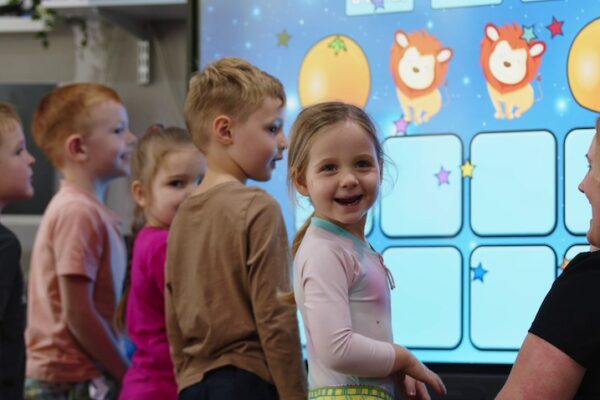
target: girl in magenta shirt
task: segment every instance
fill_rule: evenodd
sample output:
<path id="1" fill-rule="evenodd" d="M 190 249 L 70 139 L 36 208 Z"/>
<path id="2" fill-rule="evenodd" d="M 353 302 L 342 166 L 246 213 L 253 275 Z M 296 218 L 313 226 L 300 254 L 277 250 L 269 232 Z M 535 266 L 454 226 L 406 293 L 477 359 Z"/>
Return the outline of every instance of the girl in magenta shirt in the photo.
<path id="1" fill-rule="evenodd" d="M 186 130 L 153 125 L 138 143 L 132 162 L 132 193 L 136 206 L 133 230 L 135 238 L 128 285 L 117 315 L 117 324 L 122 328 L 125 322 L 128 335 L 136 347 L 131 366 L 126 374 L 119 399 L 169 400 L 177 398 L 177 388 L 166 334 L 164 304 L 165 274 L 165 264 L 168 230 L 178 207 L 191 191 L 197 186 L 205 171 L 205 159 L 193 144 Z"/>

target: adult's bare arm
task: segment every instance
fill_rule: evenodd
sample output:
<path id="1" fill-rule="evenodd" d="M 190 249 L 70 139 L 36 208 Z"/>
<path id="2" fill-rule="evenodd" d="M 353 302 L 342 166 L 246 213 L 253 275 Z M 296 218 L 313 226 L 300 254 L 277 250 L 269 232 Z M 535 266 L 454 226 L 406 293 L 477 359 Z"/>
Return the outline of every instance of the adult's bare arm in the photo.
<path id="1" fill-rule="evenodd" d="M 582 366 L 558 348 L 534 334 L 528 333 L 505 385 L 497 396 L 496 400 L 545 399 L 561 400 L 572 399 L 576 393 L 586 371 Z"/>

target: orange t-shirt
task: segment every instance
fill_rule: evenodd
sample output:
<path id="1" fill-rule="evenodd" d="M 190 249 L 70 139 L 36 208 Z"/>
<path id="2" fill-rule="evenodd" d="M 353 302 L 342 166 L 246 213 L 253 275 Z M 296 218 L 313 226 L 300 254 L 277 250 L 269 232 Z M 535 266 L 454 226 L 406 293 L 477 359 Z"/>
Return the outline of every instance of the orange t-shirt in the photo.
<path id="1" fill-rule="evenodd" d="M 68 328 L 62 313 L 63 309 L 59 288 L 59 276 L 70 275 L 84 276 L 94 282 L 94 304 L 99 314 L 111 325 L 126 270 L 126 250 L 121 231 L 121 221 L 119 217 L 92 195 L 63 180 L 57 194 L 53 197 L 44 214 L 33 247 L 29 277 L 28 300 L 28 317 L 26 335 L 27 358 L 26 377 L 53 382 L 71 382 L 89 380 L 102 374 L 96 364 L 83 350 Z"/>

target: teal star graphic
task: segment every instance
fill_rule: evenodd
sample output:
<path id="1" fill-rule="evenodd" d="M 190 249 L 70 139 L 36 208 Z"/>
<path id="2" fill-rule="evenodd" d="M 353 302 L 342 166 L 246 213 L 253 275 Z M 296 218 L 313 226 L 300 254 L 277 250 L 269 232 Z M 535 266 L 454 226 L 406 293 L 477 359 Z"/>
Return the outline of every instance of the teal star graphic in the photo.
<path id="1" fill-rule="evenodd" d="M 530 41 L 537 38 L 537 37 L 534 32 L 534 26 L 527 26 L 523 25 L 523 30 L 524 32 L 521 38 L 527 41 L 527 43 L 530 43 Z"/>
<path id="2" fill-rule="evenodd" d="M 328 46 L 328 47 L 333 49 L 336 55 L 341 51 L 347 51 L 347 48 L 345 43 L 343 39 L 338 35 Z"/>
<path id="3" fill-rule="evenodd" d="M 278 46 L 283 46 L 287 47 L 290 39 L 291 39 L 292 36 L 288 34 L 287 30 L 284 29 L 282 32 L 277 34 L 278 42 Z"/>

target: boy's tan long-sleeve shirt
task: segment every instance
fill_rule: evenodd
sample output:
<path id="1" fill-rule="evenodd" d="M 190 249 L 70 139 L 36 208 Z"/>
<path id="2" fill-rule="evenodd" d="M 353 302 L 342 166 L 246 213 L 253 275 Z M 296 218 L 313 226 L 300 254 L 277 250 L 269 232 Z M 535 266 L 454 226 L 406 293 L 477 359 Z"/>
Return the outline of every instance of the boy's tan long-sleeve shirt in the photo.
<path id="1" fill-rule="evenodd" d="M 278 290 L 289 290 L 288 275 L 289 251 L 284 223 L 278 203 L 263 190 L 236 182 L 228 182 L 216 186 L 208 191 L 190 196 L 180 207 L 170 230 L 167 259 L 166 294 L 167 329 L 179 390 L 201 381 L 208 371 L 227 365 L 231 365 L 252 372 L 275 385 L 281 399 L 306 399 L 306 381 L 300 346 L 295 307 L 281 303 L 276 296 Z"/>

